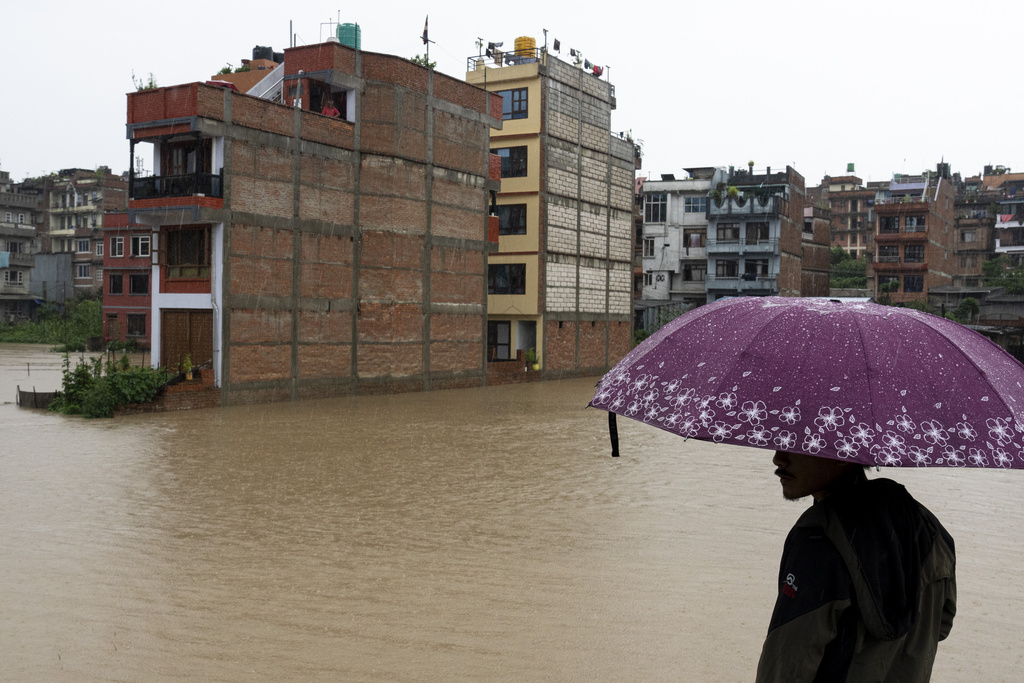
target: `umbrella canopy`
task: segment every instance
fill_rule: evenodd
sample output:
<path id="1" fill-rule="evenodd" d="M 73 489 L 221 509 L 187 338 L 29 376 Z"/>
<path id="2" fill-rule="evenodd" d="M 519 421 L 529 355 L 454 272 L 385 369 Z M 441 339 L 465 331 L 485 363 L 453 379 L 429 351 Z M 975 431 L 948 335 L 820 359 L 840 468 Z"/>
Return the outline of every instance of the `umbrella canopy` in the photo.
<path id="1" fill-rule="evenodd" d="M 987 338 L 953 321 L 913 310 L 867 303 L 843 303 L 821 299 L 766 297 L 726 298 L 681 315 L 639 345 L 600 381 L 591 405 L 689 438 L 788 451 L 873 465 L 956 466 L 1024 468 L 1024 366 Z"/>

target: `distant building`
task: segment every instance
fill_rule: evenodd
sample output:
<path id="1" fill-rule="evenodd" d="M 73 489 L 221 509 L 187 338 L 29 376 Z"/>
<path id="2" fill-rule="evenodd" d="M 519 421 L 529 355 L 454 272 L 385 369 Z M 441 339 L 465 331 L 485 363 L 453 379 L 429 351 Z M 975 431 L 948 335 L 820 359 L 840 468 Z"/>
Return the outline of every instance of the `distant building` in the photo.
<path id="1" fill-rule="evenodd" d="M 512 51 L 489 50 L 487 55 L 471 56 L 466 80 L 501 96 L 503 127 L 491 135 L 491 152 L 500 156 L 502 182 L 496 208 L 500 222 L 498 250 L 488 260 L 488 359 L 493 363 L 515 360 L 519 353 L 535 347 L 545 373 L 599 373 L 613 365 L 630 350 L 632 337 L 632 295 L 633 207 L 636 148 L 632 142 L 611 132 L 611 113 L 616 107 L 615 87 L 599 75 L 602 67 L 579 68 L 536 46 L 533 38 L 518 38 Z"/>
<path id="2" fill-rule="evenodd" d="M 724 184 L 716 187 L 708 204 L 707 256 L 708 260 L 706 285 L 708 303 L 727 296 L 828 296 L 830 272 L 828 223 L 823 214 L 805 221 L 806 200 L 804 177 L 789 166 L 785 171 L 772 173 L 770 168 L 761 173 L 743 169 L 733 171 Z"/>
<path id="3" fill-rule="evenodd" d="M 34 310 L 34 297 L 31 291 L 31 275 L 38 249 L 36 236 L 35 219 L 40 210 L 40 196 L 32 192 L 24 192 L 11 184 L 8 171 L 0 171 L 0 322 L 15 322 L 28 319 Z"/>
<path id="4" fill-rule="evenodd" d="M 705 304 L 708 299 L 706 285 L 708 270 L 708 217 L 712 191 L 728 181 L 728 171 L 724 168 L 685 168 L 689 177 L 676 179 L 673 175 L 663 174 L 660 180 L 647 180 L 644 184 L 644 224 L 641 242 L 643 258 L 643 299 L 648 306 L 675 302 L 682 310 Z"/>
<path id="5" fill-rule="evenodd" d="M 873 232 L 872 226 L 874 221 L 873 206 L 876 190 L 871 187 L 865 187 L 859 177 L 851 175 L 836 177 L 826 176 L 822 182 L 821 205 L 829 209 L 831 217 L 831 246 L 841 247 L 854 258 L 860 258 L 872 250 L 871 239 Z"/>
<path id="6" fill-rule="evenodd" d="M 926 299 L 930 288 L 951 286 L 957 267 L 955 257 L 955 189 L 945 164 L 940 164 L 938 172 L 915 175 L 897 174 L 886 189 L 876 193 L 874 209 L 877 218 L 874 232 L 875 252 L 867 268 L 868 284 L 873 290 L 875 299 L 886 292 L 894 303 Z"/>

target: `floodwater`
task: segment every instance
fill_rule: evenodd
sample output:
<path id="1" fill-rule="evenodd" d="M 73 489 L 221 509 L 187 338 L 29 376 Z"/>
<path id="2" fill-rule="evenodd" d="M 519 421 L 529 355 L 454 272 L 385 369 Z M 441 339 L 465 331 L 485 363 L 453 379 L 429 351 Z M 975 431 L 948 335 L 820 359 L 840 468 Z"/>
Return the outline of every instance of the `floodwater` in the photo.
<path id="1" fill-rule="evenodd" d="M 392 396 L 363 397 L 98 420 L 67 417 L 14 406 L 15 387 L 57 390 L 61 357 L 37 346 L 0 344 L 0 678 L 18 681 L 171 681 L 751 681 L 773 604 L 777 567 L 786 533 L 806 504 L 782 501 L 767 451 L 707 445 L 621 419 L 622 458 L 609 458 L 606 413 L 585 408 L 595 379 Z M 951 636 L 940 647 L 932 681 L 1019 681 L 1024 621 L 1024 472 L 934 470 L 884 473 L 902 482 L 941 518 L 958 543 L 959 612 Z"/>

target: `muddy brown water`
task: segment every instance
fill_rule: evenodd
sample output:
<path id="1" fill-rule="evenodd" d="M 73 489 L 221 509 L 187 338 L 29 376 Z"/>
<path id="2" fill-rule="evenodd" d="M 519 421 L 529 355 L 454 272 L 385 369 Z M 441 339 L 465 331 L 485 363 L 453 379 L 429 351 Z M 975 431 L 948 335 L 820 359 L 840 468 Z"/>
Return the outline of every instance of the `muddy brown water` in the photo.
<path id="1" fill-rule="evenodd" d="M 58 389 L 61 357 L 38 346 L 0 344 L 0 679 L 22 681 L 279 680 L 328 681 L 751 681 L 769 618 L 779 557 L 786 532 L 806 504 L 782 501 L 767 451 L 709 446 L 620 419 L 623 456 L 609 458 L 606 413 L 585 409 L 595 378 L 517 386 L 216 409 L 108 420 L 71 418 L 14 406 L 14 388 Z M 1024 472 L 933 470 L 888 472 L 939 515 L 958 543 L 959 611 L 951 637 L 940 646 L 932 681 L 1020 680 L 1024 618 Z"/>

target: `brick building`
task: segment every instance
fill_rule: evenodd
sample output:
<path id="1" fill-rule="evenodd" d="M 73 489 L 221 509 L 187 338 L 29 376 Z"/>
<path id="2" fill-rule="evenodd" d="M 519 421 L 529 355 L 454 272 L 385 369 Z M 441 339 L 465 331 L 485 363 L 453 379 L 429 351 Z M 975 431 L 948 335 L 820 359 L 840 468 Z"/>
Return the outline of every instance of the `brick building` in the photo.
<path id="1" fill-rule="evenodd" d="M 223 405 L 369 392 L 383 392 L 480 385 L 485 382 L 486 262 L 498 227 L 486 209 L 499 181 L 492 178 L 488 141 L 491 127 L 501 127 L 501 97 L 395 57 L 327 43 L 286 49 L 281 83 L 284 105 L 200 82 L 128 94 L 127 132 L 134 157 L 142 143 L 153 147 L 153 176 L 131 178 L 130 223 L 150 228 L 153 362 L 173 366 L 188 352 L 195 366 L 213 371 Z M 344 113 L 340 118 L 317 114 L 328 100 Z"/>
<path id="2" fill-rule="evenodd" d="M 501 158 L 501 191 L 496 202 L 500 223 L 499 250 L 490 257 L 488 269 L 488 357 L 492 363 L 515 360 L 520 352 L 535 348 L 546 375 L 601 373 L 629 352 L 632 335 L 632 295 L 633 205 L 636 148 L 631 141 L 611 134 L 611 112 L 616 108 L 615 88 L 595 70 L 588 71 L 557 59 L 529 38 L 517 38 L 515 50 L 505 53 L 495 50 L 470 58 L 466 80 L 500 96 L 504 126 L 492 135 L 490 151 Z"/>
<path id="3" fill-rule="evenodd" d="M 153 238 L 151 228 L 147 226 L 130 226 L 127 212 L 106 214 L 103 231 L 104 242 L 103 257 L 103 341 L 134 341 L 143 347 L 149 347 L 152 317 L 151 302 L 152 261 L 151 250 Z"/>
<path id="4" fill-rule="evenodd" d="M 914 176 L 898 174 L 885 190 L 876 194 L 874 210 L 876 217 L 874 238 L 875 248 L 867 267 L 868 287 L 873 289 L 875 299 L 884 294 L 883 285 L 889 284 L 891 300 L 896 303 L 913 300 L 926 300 L 929 290 L 934 287 L 945 287 L 953 284 L 953 277 L 958 268 L 954 253 L 955 189 L 946 164 L 940 164 L 937 172 Z"/>
<path id="5" fill-rule="evenodd" d="M 841 247 L 854 258 L 862 258 L 872 250 L 871 240 L 874 220 L 873 207 L 876 189 L 870 185 L 866 187 L 858 176 L 849 175 L 837 177 L 824 177 L 820 190 L 820 204 L 829 209 L 831 217 L 831 245 Z"/>
<path id="6" fill-rule="evenodd" d="M 706 286 L 708 303 L 727 296 L 828 296 L 830 268 L 829 224 L 825 213 L 805 215 L 807 201 L 803 176 L 789 166 L 785 171 L 773 173 L 769 167 L 764 173 L 741 169 L 731 171 L 726 182 L 719 185 L 708 203 L 707 254 L 708 260 Z"/>

